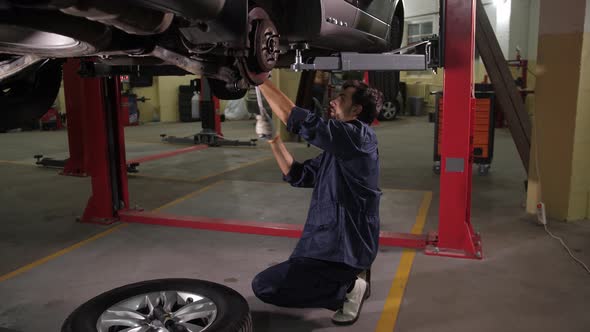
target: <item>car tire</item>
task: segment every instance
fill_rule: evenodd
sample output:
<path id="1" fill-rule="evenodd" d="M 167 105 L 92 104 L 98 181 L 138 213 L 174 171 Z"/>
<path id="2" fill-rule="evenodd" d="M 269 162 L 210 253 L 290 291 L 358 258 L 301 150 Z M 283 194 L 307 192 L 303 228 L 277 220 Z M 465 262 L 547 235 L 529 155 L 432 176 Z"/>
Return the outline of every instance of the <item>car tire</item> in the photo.
<path id="1" fill-rule="evenodd" d="M 96 332 L 99 319 L 106 310 L 131 298 L 153 293 L 170 291 L 192 293 L 206 298 L 214 304 L 217 311 L 212 323 L 208 323 L 206 328 L 207 332 L 252 332 L 251 316 L 248 304 L 244 298 L 234 290 L 222 285 L 207 281 L 191 279 L 158 279 L 126 285 L 106 292 L 97 296 L 78 307 L 65 321 L 60 332 Z M 113 326 L 107 330 L 114 332 L 119 330 Z"/>
<path id="2" fill-rule="evenodd" d="M 248 91 L 248 89 L 239 89 L 234 91 L 227 88 L 227 83 L 221 80 L 216 79 L 208 78 L 208 82 L 211 90 L 214 95 L 218 98 L 222 100 L 235 100 L 240 99 L 244 97 Z"/>
<path id="3" fill-rule="evenodd" d="M 395 120 L 400 111 L 400 103 L 396 100 L 392 100 L 394 101 L 388 101 L 384 102 L 383 107 L 379 115 L 379 120 L 384 121 L 388 121 Z"/>
<path id="4" fill-rule="evenodd" d="M 391 32 L 390 42 L 392 49 L 396 49 L 401 47 L 402 40 L 403 36 L 403 32 L 401 22 L 399 18 L 400 17 L 394 16 L 392 21 L 390 30 Z"/>
<path id="5" fill-rule="evenodd" d="M 384 107 L 387 102 L 393 103 L 391 104 L 396 107 L 397 112 L 393 118 L 387 118 L 391 115 L 384 116 L 384 108 L 382 108 L 378 118 L 380 120 L 386 120 L 384 121 L 395 119 L 395 118 L 401 109 L 400 104 L 397 100 L 397 97 L 399 93 L 399 87 L 400 77 L 399 72 L 393 72 L 391 71 L 383 72 L 369 71 L 369 84 L 377 89 L 383 93 Z"/>
<path id="6" fill-rule="evenodd" d="M 17 128 L 22 128 L 26 129 L 35 127 L 40 117 L 47 112 L 56 100 L 61 85 L 62 73 L 62 61 L 58 60 L 46 60 L 46 61 L 29 67 L 22 72 L 0 84 L 0 130 L 4 131 Z"/>

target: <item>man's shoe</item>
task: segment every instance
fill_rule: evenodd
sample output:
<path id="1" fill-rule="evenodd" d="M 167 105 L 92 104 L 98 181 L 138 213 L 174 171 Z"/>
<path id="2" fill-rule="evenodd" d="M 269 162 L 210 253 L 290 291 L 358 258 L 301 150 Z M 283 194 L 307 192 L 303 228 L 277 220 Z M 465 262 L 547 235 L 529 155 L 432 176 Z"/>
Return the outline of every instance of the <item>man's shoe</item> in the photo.
<path id="1" fill-rule="evenodd" d="M 361 278 L 357 278 L 355 282 L 354 288 L 350 292 L 346 294 L 346 299 L 344 303 L 342 308 L 335 312 L 332 318 L 333 323 L 339 325 L 349 325 L 355 323 L 359 317 L 366 294 L 367 286 L 367 282 Z"/>
<path id="2" fill-rule="evenodd" d="M 365 270 L 358 275 L 359 278 L 361 278 L 367 282 L 367 288 L 366 292 L 365 299 L 367 299 L 370 297 L 371 293 L 371 271 L 372 270 L 369 269 Z"/>

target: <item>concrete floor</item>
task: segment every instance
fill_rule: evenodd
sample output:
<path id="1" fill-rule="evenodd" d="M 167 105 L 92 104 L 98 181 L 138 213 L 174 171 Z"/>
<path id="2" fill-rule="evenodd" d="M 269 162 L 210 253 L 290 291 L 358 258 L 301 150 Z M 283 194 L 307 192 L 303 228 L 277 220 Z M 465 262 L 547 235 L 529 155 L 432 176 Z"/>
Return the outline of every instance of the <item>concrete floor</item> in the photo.
<path id="1" fill-rule="evenodd" d="M 184 277 L 210 280 L 234 288 L 247 299 L 253 314 L 254 331 L 389 331 L 441 331 L 588 331 L 590 317 L 586 313 L 590 297 L 588 275 L 570 259 L 566 252 L 523 212 L 525 176 L 507 130 L 498 130 L 496 136 L 496 155 L 489 177 L 474 176 L 473 205 L 473 225 L 482 233 L 485 259 L 481 261 L 458 260 L 416 254 L 400 306 L 385 306 L 392 288 L 399 287 L 403 272 L 398 266 L 409 252 L 394 248 L 382 247 L 373 269 L 373 295 L 366 303 L 360 320 L 351 327 L 334 327 L 329 320 L 330 312 L 322 310 L 287 310 L 264 304 L 254 297 L 250 288 L 251 279 L 259 271 L 287 258 L 296 242 L 292 239 L 202 231 L 133 224 L 120 226 L 113 232 L 46 261 L 10 278 L 4 277 L 8 273 L 104 231 L 104 226 L 76 223 L 75 218 L 82 212 L 90 192 L 89 179 L 58 176 L 55 171 L 32 166 L 34 153 L 57 158 L 68 156 L 66 132 L 25 132 L 0 135 L 0 211 L 3 226 L 0 230 L 0 327 L 19 331 L 58 330 L 66 316 L 80 304 L 99 293 L 127 283 L 155 278 Z M 138 175 L 129 176 L 131 203 L 149 210 L 163 207 L 162 212 L 197 216 L 288 223 L 303 223 L 311 191 L 291 188 L 284 184 L 267 146 L 260 144 L 256 147 L 212 148 L 142 164 Z M 423 118 L 406 118 L 378 126 L 382 169 L 381 186 L 384 192 L 381 210 L 383 230 L 409 232 L 417 220 L 420 207 L 429 193 L 433 193 L 425 230 L 435 230 L 437 225 L 438 179 L 432 172 L 432 125 Z M 178 148 L 160 142 L 159 134 L 182 136 L 199 130 L 200 124 L 152 124 L 126 129 L 128 159 Z M 558 235 L 563 236 L 578 257 L 590 263 L 590 222 L 566 224 L 552 221 L 549 226 Z M 249 139 L 253 133 L 253 122 L 224 122 L 224 133 L 227 137 Z M 289 147 L 298 160 L 314 156 L 318 151 L 301 143 L 289 143 Z M 388 325 L 382 319 L 398 317 Z"/>

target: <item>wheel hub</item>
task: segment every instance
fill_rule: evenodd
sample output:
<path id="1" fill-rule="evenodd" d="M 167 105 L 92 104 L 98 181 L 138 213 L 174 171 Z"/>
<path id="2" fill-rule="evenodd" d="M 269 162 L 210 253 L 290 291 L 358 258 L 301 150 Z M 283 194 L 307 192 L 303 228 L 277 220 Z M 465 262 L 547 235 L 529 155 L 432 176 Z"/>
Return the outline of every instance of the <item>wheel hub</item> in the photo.
<path id="1" fill-rule="evenodd" d="M 264 10 L 260 8 L 254 8 L 249 14 L 250 31 L 249 36 L 250 47 L 247 58 L 241 64 L 243 73 L 250 83 L 256 85 L 260 84 L 266 79 L 267 75 L 276 65 L 280 51 L 279 48 L 279 35 L 277 29 Z"/>
<path id="2" fill-rule="evenodd" d="M 98 332 L 117 332 L 135 328 L 141 331 L 156 331 L 160 332 L 175 331 L 203 331 L 214 322 L 217 315 L 217 305 L 211 300 L 198 294 L 176 291 L 164 291 L 138 295 L 122 301 L 105 310 L 99 318 L 96 325 Z"/>
<path id="3" fill-rule="evenodd" d="M 384 103 L 381 111 L 385 119 L 392 119 L 397 113 L 397 108 L 395 104 L 393 102 L 389 101 L 385 103 Z"/>

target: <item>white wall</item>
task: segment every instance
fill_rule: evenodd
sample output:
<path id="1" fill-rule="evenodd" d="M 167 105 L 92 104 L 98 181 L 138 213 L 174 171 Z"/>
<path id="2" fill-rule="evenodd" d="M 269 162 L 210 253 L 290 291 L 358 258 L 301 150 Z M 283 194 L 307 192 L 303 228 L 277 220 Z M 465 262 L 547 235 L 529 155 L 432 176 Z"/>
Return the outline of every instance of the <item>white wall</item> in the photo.
<path id="1" fill-rule="evenodd" d="M 587 0 L 586 3 L 585 20 L 585 24 L 584 31 L 586 32 L 590 32 L 590 0 Z"/>
<path id="2" fill-rule="evenodd" d="M 439 8 L 439 0 L 404 0 L 405 18 L 410 19 L 420 16 L 438 14 Z"/>
<path id="3" fill-rule="evenodd" d="M 488 0 L 483 2 L 486 13 L 494 31 L 495 33 L 496 31 L 496 22 L 497 18 L 496 12 L 496 8 L 493 1 L 492 0 Z"/>
<path id="4" fill-rule="evenodd" d="M 510 21 L 512 9 L 512 0 L 499 0 L 494 2 L 496 10 L 496 21 L 495 32 L 499 43 L 505 58 L 508 58 L 510 46 L 510 38 L 511 30 Z"/>
<path id="5" fill-rule="evenodd" d="M 510 19 L 510 39 L 508 53 L 508 59 L 516 59 L 516 48 L 518 47 L 521 51 L 520 55 L 524 58 L 529 58 L 529 26 L 531 5 L 530 0 L 513 0 Z"/>

